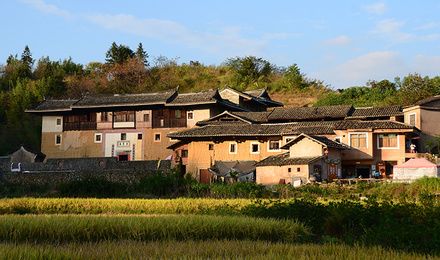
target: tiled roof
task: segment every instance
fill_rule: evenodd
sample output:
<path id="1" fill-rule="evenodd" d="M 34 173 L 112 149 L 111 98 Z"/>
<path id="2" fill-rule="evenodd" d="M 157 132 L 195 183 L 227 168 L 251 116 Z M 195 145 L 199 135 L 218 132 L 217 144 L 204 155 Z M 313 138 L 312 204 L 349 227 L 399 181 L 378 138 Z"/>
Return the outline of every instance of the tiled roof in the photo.
<path id="1" fill-rule="evenodd" d="M 238 116 L 252 121 L 258 123 L 267 122 L 267 120 L 268 116 L 273 112 L 271 111 L 265 111 L 263 112 L 233 112 L 233 114 Z"/>
<path id="2" fill-rule="evenodd" d="M 431 102 L 435 101 L 440 100 L 440 95 L 435 95 L 437 96 L 432 96 L 421 100 L 413 104 L 412 106 L 422 106 Z"/>
<path id="3" fill-rule="evenodd" d="M 72 105 L 79 100 L 77 99 L 46 99 L 43 101 L 38 105 L 34 108 L 28 109 L 26 109 L 26 112 L 51 112 L 70 111 L 71 109 L 71 105 Z"/>
<path id="4" fill-rule="evenodd" d="M 304 122 L 282 123 L 252 124 L 234 124 L 234 128 L 229 124 L 211 125 L 207 125 L 200 127 L 173 133 L 168 135 L 169 137 L 178 139 L 197 138 L 226 137 L 247 137 L 270 136 L 297 135 L 304 133 L 310 135 L 317 135 L 334 134 L 334 130 L 361 129 L 415 129 L 417 128 L 407 124 L 393 121 L 372 121 L 350 120 L 342 120 L 338 121 L 326 121 Z"/>
<path id="5" fill-rule="evenodd" d="M 403 113 L 400 106 L 398 105 L 394 105 L 396 106 L 373 107 L 365 107 L 355 108 L 352 114 L 346 118 L 363 118 L 382 117 L 399 116 L 403 115 Z"/>
<path id="6" fill-rule="evenodd" d="M 345 149 L 347 148 L 346 146 L 342 144 L 329 139 L 327 137 L 323 136 L 317 136 L 309 135 L 302 133 L 296 138 L 292 140 L 280 148 L 284 149 L 288 149 L 291 146 L 297 143 L 301 140 L 305 138 L 307 138 L 314 141 L 319 143 L 327 147 L 329 147 L 341 149 Z"/>
<path id="7" fill-rule="evenodd" d="M 256 164 L 257 167 L 262 166 L 275 166 L 294 165 L 307 165 L 320 159 L 324 157 L 322 156 L 312 157 L 290 158 L 289 154 L 291 153 L 288 152 L 268 157 L 264 159 Z"/>
<path id="8" fill-rule="evenodd" d="M 199 91 L 201 92 L 186 93 L 178 94 L 177 97 L 170 102 L 169 105 L 186 105 L 197 104 L 204 103 L 202 104 L 210 103 L 214 103 L 218 100 L 222 100 L 218 93 L 218 89 L 209 89 L 211 90 Z"/>
<path id="9" fill-rule="evenodd" d="M 251 100 L 259 104 L 260 105 L 265 106 L 267 105 L 265 101 L 264 103 L 263 100 L 252 95 L 248 94 L 244 92 L 239 91 L 230 87 L 231 86 L 225 85 L 224 88 L 219 92 L 222 92 L 226 90 L 230 90 L 230 91 L 234 92 L 240 96 L 249 100 Z"/>
<path id="10" fill-rule="evenodd" d="M 262 89 L 247 91 L 244 92 L 244 93 L 255 97 L 267 104 L 270 107 L 283 106 L 283 104 L 279 102 L 272 100 L 269 95 L 267 91 L 267 88 L 262 88 Z"/>
<path id="11" fill-rule="evenodd" d="M 137 94 L 124 94 L 102 95 L 86 95 L 75 104 L 71 108 L 97 108 L 106 107 L 129 106 L 149 105 L 160 104 L 164 104 L 168 101 L 175 95 L 177 95 L 177 89 L 160 92 Z"/>
<path id="12" fill-rule="evenodd" d="M 310 119 L 333 118 L 344 118 L 349 115 L 352 109 L 353 109 L 352 105 L 343 105 L 341 106 L 333 106 L 311 107 L 304 107 L 282 108 L 275 108 L 271 114 L 268 117 L 269 120 L 295 120 Z"/>

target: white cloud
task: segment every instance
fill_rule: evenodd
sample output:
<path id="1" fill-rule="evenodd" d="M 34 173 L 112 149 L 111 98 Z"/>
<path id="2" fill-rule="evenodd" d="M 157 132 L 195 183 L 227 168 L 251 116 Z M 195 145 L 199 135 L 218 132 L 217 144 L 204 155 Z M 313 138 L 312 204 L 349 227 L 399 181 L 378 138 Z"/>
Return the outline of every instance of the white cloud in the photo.
<path id="1" fill-rule="evenodd" d="M 373 52 L 350 60 L 344 64 L 325 70 L 319 73 L 313 73 L 313 77 L 323 80 L 328 84 L 330 84 L 336 89 L 354 86 L 364 86 L 368 80 L 380 80 L 387 79 L 392 80 L 397 76 L 408 73 L 400 54 L 396 52 L 385 51 L 383 52 Z"/>
<path id="2" fill-rule="evenodd" d="M 387 8 L 385 4 L 383 3 L 374 3 L 376 4 L 368 5 L 363 5 L 362 8 L 368 12 L 368 13 L 373 14 L 381 15 L 385 13 L 387 10 Z"/>
<path id="3" fill-rule="evenodd" d="M 178 23 L 166 20 L 150 19 L 139 19 L 131 15 L 124 14 L 112 15 L 99 14 L 87 16 L 87 19 L 91 22 L 99 25 L 107 29 L 135 35 L 149 37 L 173 44 L 180 44 L 185 45 L 191 48 L 200 49 L 206 52 L 217 54 L 223 57 L 226 56 L 256 55 L 260 55 L 264 46 L 267 45 L 267 39 L 247 39 L 241 36 L 241 27 L 235 26 L 225 27 L 217 34 L 208 33 L 193 31 Z M 280 35 L 285 37 L 288 35 Z"/>
<path id="4" fill-rule="evenodd" d="M 387 19 L 379 21 L 376 24 L 376 29 L 372 31 L 373 33 L 380 34 L 392 34 L 399 33 L 400 29 L 405 23 L 406 22 L 399 21 L 401 22 L 396 21 L 393 19 Z"/>
<path id="5" fill-rule="evenodd" d="M 348 36 L 343 35 L 335 38 L 329 39 L 323 41 L 322 44 L 323 45 L 327 47 L 344 47 L 349 45 L 353 42 L 352 41 Z"/>
<path id="6" fill-rule="evenodd" d="M 370 33 L 379 35 L 382 37 L 387 38 L 390 42 L 397 43 L 405 43 L 419 41 L 424 41 L 435 40 L 439 38 L 439 34 L 433 34 L 425 36 L 421 36 L 411 33 L 401 32 L 401 28 L 406 23 L 402 21 L 396 21 L 393 19 L 387 19 L 376 22 L 376 28 Z"/>
<path id="7" fill-rule="evenodd" d="M 430 22 L 432 23 L 425 24 L 415 29 L 418 30 L 426 30 L 439 27 L 440 25 L 440 23 Z"/>
<path id="8" fill-rule="evenodd" d="M 429 56 L 417 55 L 413 57 L 413 64 L 409 67 L 410 71 L 408 72 L 415 72 L 419 73 L 423 76 L 437 76 L 439 75 L 440 67 L 440 56 Z"/>
<path id="9" fill-rule="evenodd" d="M 69 19 L 73 18 L 73 15 L 69 12 L 65 10 L 60 9 L 54 5 L 51 5 L 47 4 L 42 0 L 19 0 L 22 2 L 30 5 L 34 8 L 41 11 L 46 13 L 55 15 Z"/>

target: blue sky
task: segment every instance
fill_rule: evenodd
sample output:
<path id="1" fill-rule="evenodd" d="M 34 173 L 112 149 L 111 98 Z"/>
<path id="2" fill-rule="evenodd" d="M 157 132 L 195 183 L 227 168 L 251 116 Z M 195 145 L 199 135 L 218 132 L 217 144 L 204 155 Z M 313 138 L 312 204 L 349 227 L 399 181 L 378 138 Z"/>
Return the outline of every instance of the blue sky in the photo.
<path id="1" fill-rule="evenodd" d="M 336 89 L 354 86 L 364 86 L 367 81 L 388 79 L 393 81 L 395 77 L 406 77 L 410 72 L 432 77 L 440 74 L 440 1 L 316 1 L 228 1 L 169 1 L 59 0 L 9 0 L 2 3 L 0 13 L 1 30 L 0 53 L 0 64 L 5 64 L 7 57 L 11 54 L 20 56 L 25 46 L 29 46 L 35 60 L 47 55 L 52 60 L 66 59 L 70 56 L 74 61 L 85 65 L 94 61 L 104 62 L 105 54 L 112 42 L 125 45 L 135 50 L 140 41 L 151 57 L 165 56 L 171 59 L 178 58 L 178 63 L 188 63 L 192 60 L 208 65 L 219 65 L 229 58 L 252 55 L 266 60 L 279 66 L 289 66 L 296 63 L 307 77 L 322 80 Z"/>

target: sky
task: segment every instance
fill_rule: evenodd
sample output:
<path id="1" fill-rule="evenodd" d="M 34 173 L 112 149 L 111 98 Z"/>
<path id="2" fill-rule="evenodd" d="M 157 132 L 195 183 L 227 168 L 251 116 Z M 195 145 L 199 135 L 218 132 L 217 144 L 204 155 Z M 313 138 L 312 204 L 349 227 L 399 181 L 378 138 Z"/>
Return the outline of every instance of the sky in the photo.
<path id="1" fill-rule="evenodd" d="M 342 89 L 353 86 L 365 86 L 368 80 L 380 81 L 386 79 L 393 82 L 396 76 L 402 78 L 412 72 L 431 77 L 440 75 L 440 1 L 390 1 L 295 1 L 265 1 L 253 0 L 193 1 L 89 0 L 2 0 L 0 12 L 0 64 L 5 64 L 9 55 L 21 54 L 27 44 L 35 60 L 48 56 L 52 60 L 63 60 L 71 57 L 74 62 L 86 65 L 91 62 L 104 62 L 106 52 L 113 42 L 127 46 L 135 51 L 140 42 L 152 59 L 162 55 L 168 58 L 177 60 L 179 64 L 197 61 L 205 65 L 220 65 L 229 58 L 252 56 L 266 60 L 273 64 L 286 67 L 296 64 L 308 78 L 321 80 L 334 89 Z"/>

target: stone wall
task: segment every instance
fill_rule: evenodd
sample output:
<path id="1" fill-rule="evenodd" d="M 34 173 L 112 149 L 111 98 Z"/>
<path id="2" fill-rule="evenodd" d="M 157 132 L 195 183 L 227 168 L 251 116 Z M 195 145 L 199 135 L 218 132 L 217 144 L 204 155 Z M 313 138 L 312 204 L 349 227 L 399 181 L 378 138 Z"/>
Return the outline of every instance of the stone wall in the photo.
<path id="1" fill-rule="evenodd" d="M 171 169 L 171 161 L 160 160 L 140 161 L 130 161 L 118 162 L 116 158 L 112 157 L 100 157 L 96 158 L 77 158 L 55 159 L 48 159 L 46 163 L 22 163 L 19 167 L 17 162 L 13 166 L 14 171 L 11 171 L 11 162 L 2 162 L 0 165 L 0 182 L 46 184 L 56 184 L 87 178 L 98 178 L 102 177 L 109 181 L 125 183 L 131 183 L 145 176 L 149 176 L 158 170 L 167 171 Z"/>

